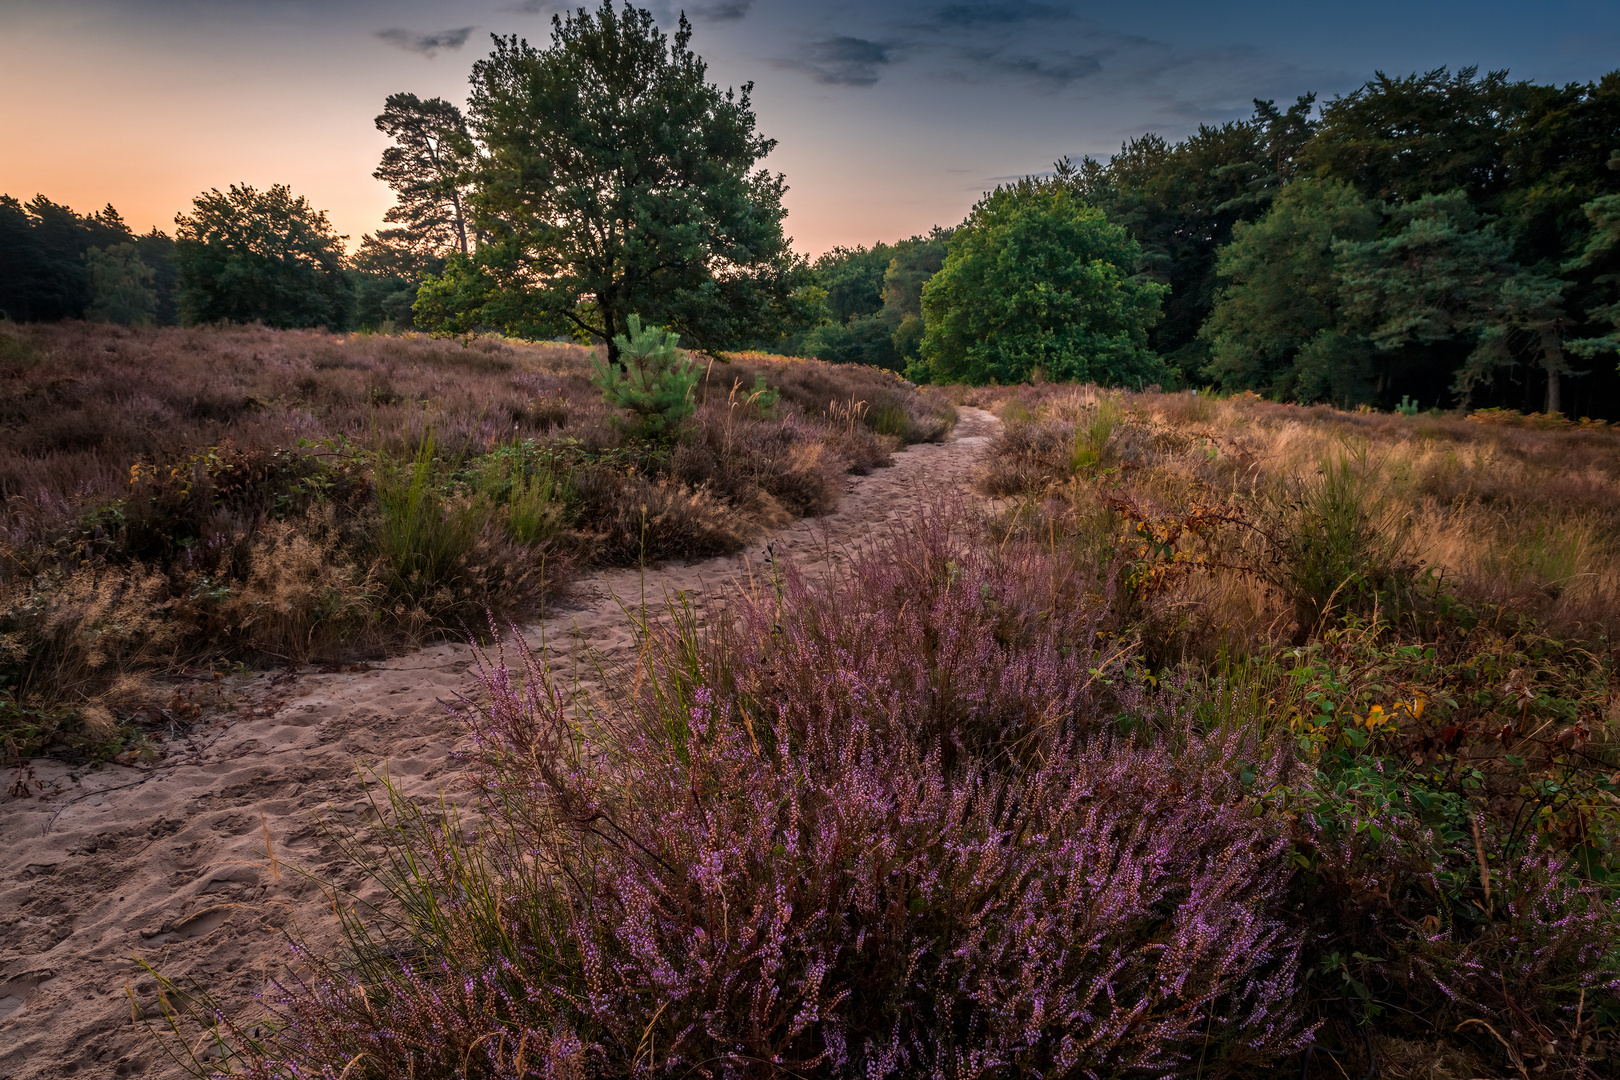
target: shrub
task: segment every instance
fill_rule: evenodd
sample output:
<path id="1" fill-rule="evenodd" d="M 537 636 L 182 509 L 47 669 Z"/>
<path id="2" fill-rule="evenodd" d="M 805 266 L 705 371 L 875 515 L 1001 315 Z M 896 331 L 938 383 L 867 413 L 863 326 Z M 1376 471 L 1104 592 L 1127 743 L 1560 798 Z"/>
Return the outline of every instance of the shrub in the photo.
<path id="1" fill-rule="evenodd" d="M 1300 1049 L 1309 1033 L 1292 1003 L 1300 942 L 1280 919 L 1290 873 L 1284 824 L 1248 798 L 1286 778 L 1289 758 L 1237 729 L 1207 736 L 1172 718 L 1162 737 L 1132 738 L 1110 730 L 1120 655 L 1093 652 L 1069 632 L 1104 618 L 1084 596 L 1063 627 L 1044 627 L 1038 607 L 1076 584 L 1056 559 L 1024 544 L 1002 549 L 936 515 L 918 539 L 896 536 L 825 593 L 795 577 L 753 599 L 728 631 L 713 612 L 706 636 L 686 609 L 653 633 L 650 665 L 611 710 L 593 715 L 588 746 L 565 691 L 530 653 L 518 670 L 486 661 L 480 703 L 467 703 L 484 799 L 476 821 L 424 810 L 395 795 L 385 845 L 355 849 L 393 898 L 375 917 L 349 916 L 351 956 L 271 995 L 280 1030 L 241 1056 L 246 1076 L 336 1073 L 363 1054 L 377 1075 L 446 1076 L 540 1069 L 567 1075 L 908 1076 L 1172 1074 L 1200 1064 L 1214 1076 Z"/>
<path id="2" fill-rule="evenodd" d="M 1269 510 L 1277 530 L 1277 557 L 1267 575 L 1282 588 L 1292 603 L 1302 639 L 1329 619 L 1335 609 L 1362 614 L 1375 611 L 1393 620 L 1410 608 L 1418 570 L 1410 535 L 1410 518 L 1381 493 L 1379 476 L 1365 448 L 1346 448 L 1322 461 L 1315 477 L 1277 488 Z"/>
<path id="3" fill-rule="evenodd" d="M 618 364 L 593 360 L 593 380 L 602 391 L 604 401 L 633 413 L 636 419 L 630 430 L 637 438 L 671 438 L 694 410 L 693 392 L 700 375 L 690 357 L 682 355 L 677 348 L 679 335 L 656 326 L 642 327 L 639 316 L 632 314 L 628 316 L 628 334 L 613 338 L 620 355 Z"/>
<path id="4" fill-rule="evenodd" d="M 846 473 L 885 465 L 898 439 L 828 421 L 824 407 L 801 408 L 806 385 L 842 394 L 880 390 L 902 406 L 917 437 L 946 428 L 935 404 L 890 377 L 777 358 L 711 366 L 724 375 L 679 397 L 692 412 L 656 443 L 639 439 L 614 424 L 583 347 L 271 330 L 261 328 L 157 329 L 71 323 L 26 327 L 0 322 L 0 500 L 0 692 L 22 748 L 32 752 L 146 714 L 169 695 L 153 687 L 144 703 L 128 681 L 225 658 L 293 664 L 371 654 L 462 630 L 492 608 L 502 618 L 528 614 L 585 559 L 617 564 L 733 551 L 760 528 L 836 506 Z M 111 595 L 143 594 L 151 633 L 89 665 L 74 633 L 48 632 L 41 612 L 79 610 L 86 574 Z M 779 382 L 794 382 L 796 398 L 775 403 Z M 672 364 L 689 380 L 699 371 L 688 357 Z"/>

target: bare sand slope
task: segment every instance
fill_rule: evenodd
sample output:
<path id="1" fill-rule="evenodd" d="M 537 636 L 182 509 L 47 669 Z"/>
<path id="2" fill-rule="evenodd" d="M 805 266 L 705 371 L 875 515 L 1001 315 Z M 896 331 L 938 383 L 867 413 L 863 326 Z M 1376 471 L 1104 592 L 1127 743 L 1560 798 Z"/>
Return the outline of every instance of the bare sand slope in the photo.
<path id="1" fill-rule="evenodd" d="M 357 821 L 366 807 L 357 770 L 386 768 L 413 796 L 456 789 L 458 764 L 449 756 L 461 733 L 445 705 L 469 690 L 470 649 L 448 642 L 382 663 L 333 673 L 251 677 L 224 688 L 231 707 L 165 744 L 163 760 L 150 767 L 71 768 L 44 759 L 33 763 L 35 782 L 26 798 L 0 794 L 0 1079 L 180 1075 L 133 1019 L 128 991 L 150 1006 L 157 988 L 135 957 L 178 980 L 197 980 L 226 1003 L 246 1003 L 286 966 L 288 930 L 314 942 L 330 936 L 334 918 L 321 890 L 286 867 L 296 865 L 336 881 L 356 880 L 318 825 L 335 814 Z M 814 573 L 933 500 L 966 490 L 970 472 L 999 422 L 982 410 L 965 409 L 952 441 L 898 452 L 892 467 L 853 479 L 836 513 L 795 524 L 774 533 L 776 555 Z M 639 571 L 607 571 L 582 582 L 570 607 L 525 633 L 545 639 L 555 667 L 590 671 L 586 657 L 624 658 L 635 642 L 621 604 L 658 603 L 676 591 L 713 598 L 762 560 L 763 538 L 744 555 Z M 268 864 L 267 847 L 283 865 Z"/>

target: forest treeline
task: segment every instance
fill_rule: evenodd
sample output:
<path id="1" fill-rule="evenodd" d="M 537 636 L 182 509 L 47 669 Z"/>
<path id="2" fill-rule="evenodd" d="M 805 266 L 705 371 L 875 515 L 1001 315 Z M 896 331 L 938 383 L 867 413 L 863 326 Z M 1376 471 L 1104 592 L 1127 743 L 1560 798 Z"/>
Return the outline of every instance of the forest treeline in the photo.
<path id="1" fill-rule="evenodd" d="M 1379 75 L 1358 89 L 1320 105 L 1307 93 L 1286 109 L 1259 100 L 1250 119 L 1200 129 L 1177 144 L 1151 134 L 1129 141 L 1107 161 L 1060 162 L 1052 175 L 1019 185 L 1014 197 L 1025 204 L 1057 189 L 1102 213 L 1129 236 L 1134 279 L 1162 286 L 1160 313 L 1144 331 L 1163 383 L 1255 391 L 1284 400 L 1450 407 L 1464 402 L 1611 416 L 1620 402 L 1614 359 L 1620 261 L 1620 72 L 1587 84 L 1543 85 L 1470 69 L 1443 69 L 1402 77 Z M 941 353 L 918 348 L 924 336 L 903 325 L 869 266 L 890 250 L 881 245 L 829 253 L 815 267 L 829 293 L 825 326 L 808 338 L 857 349 L 871 336 L 872 311 L 883 311 L 893 328 L 889 342 L 863 351 L 870 363 L 905 358 L 915 376 L 935 375 Z M 1008 332 L 1051 336 L 1038 296 L 1008 314 Z M 1089 377 L 1131 385 L 1146 374 L 1093 366 Z M 952 305 L 923 288 L 920 317 L 943 317 Z M 858 297 L 833 303 L 830 282 L 869 281 Z M 935 237 L 963 237 L 961 227 Z"/>
<path id="2" fill-rule="evenodd" d="M 692 347 L 749 347 L 889 368 L 921 381 L 985 383 L 1052 379 L 1255 391 L 1274 399 L 1417 408 L 1489 405 L 1620 418 L 1620 170 L 1620 71 L 1588 84 L 1543 85 L 1469 68 L 1376 78 L 1323 104 L 1307 93 L 1286 108 L 1256 100 L 1254 115 L 1171 142 L 1151 133 L 1127 142 L 1107 162 L 1088 158 L 988 193 L 962 224 L 896 242 L 835 249 L 810 263 L 791 251 L 782 232 L 784 179 L 755 168 L 775 143 L 755 135 L 748 98 L 710 86 L 678 30 L 659 109 L 680 101 L 684 127 L 654 124 L 611 85 L 599 97 L 617 103 L 616 130 L 636 132 L 646 175 L 599 207 L 587 195 L 624 148 L 596 137 L 586 112 L 558 107 L 578 96 L 558 55 L 506 39 L 474 67 L 468 108 L 403 92 L 389 97 L 376 125 L 393 140 L 375 174 L 399 195 L 387 225 L 348 253 L 321 213 L 283 187 L 204 192 L 177 221 L 177 236 L 134 235 L 111 207 L 86 217 L 44 198 L 0 200 L 0 312 L 21 321 L 82 317 L 123 322 L 244 322 L 610 341 L 632 311 L 677 330 Z M 579 148 L 583 166 L 524 192 L 515 163 L 557 141 Z M 714 148 L 696 172 L 684 145 L 661 145 L 671 129 Z M 614 251 L 595 244 L 612 220 L 629 224 Z"/>

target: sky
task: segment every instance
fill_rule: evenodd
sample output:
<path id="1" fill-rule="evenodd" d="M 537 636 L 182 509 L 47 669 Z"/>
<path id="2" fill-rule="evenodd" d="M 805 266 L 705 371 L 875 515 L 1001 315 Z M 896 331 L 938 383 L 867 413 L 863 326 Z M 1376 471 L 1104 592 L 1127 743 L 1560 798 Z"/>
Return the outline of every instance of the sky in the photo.
<path id="1" fill-rule="evenodd" d="M 1048 170 L 1059 156 L 1108 156 L 1126 139 L 1151 131 L 1170 139 L 1249 114 L 1255 97 L 1287 103 L 1308 90 L 1324 99 L 1352 90 L 1373 75 L 1473 65 L 1543 82 L 1587 81 L 1620 65 L 1620 1 L 1599 0 L 1361 0 L 1353 4 L 1139 0 L 1130 4 L 1059 0 L 868 0 L 858 3 L 775 0 L 701 0 L 684 5 L 712 80 L 726 87 L 752 81 L 760 132 L 779 141 L 765 165 L 787 176 L 788 231 L 801 252 L 893 240 L 959 222 L 984 191 L 1007 179 Z M 111 202 L 136 230 L 165 229 L 201 190 L 283 182 L 326 213 L 352 246 L 381 223 L 392 193 L 371 175 L 387 142 L 372 123 L 389 93 L 408 91 L 464 103 L 470 65 L 489 51 L 489 35 L 517 33 L 540 45 L 549 41 L 552 0 L 0 0 L 0 192 L 26 200 L 38 193 L 85 213 Z M 683 5 L 651 0 L 647 5 L 670 28 Z"/>

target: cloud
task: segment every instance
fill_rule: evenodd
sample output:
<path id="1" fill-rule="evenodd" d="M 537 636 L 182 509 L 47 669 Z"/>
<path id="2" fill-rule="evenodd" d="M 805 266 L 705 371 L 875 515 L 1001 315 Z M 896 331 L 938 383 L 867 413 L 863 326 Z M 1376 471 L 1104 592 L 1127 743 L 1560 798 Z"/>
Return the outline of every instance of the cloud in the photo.
<path id="1" fill-rule="evenodd" d="M 465 44 L 475 27 L 469 26 L 430 33 L 418 33 L 400 28 L 391 28 L 378 31 L 376 36 L 389 44 L 406 51 L 432 57 L 441 49 L 456 50 Z"/>
<path id="2" fill-rule="evenodd" d="M 1009 25 L 1038 20 L 1057 20 L 1073 18 L 1073 14 L 1066 8 L 1025 0 L 1002 0 L 1002 2 L 984 2 L 948 5 L 934 12 L 934 22 L 941 27 L 969 27 L 987 25 Z"/>
<path id="3" fill-rule="evenodd" d="M 754 0 L 717 0 L 719 2 L 695 4 L 686 9 L 695 17 L 712 21 L 723 21 L 738 20 L 747 16 L 753 6 Z"/>
<path id="4" fill-rule="evenodd" d="M 999 49 L 965 47 L 957 51 L 962 60 L 986 70 L 993 75 L 1008 75 L 1025 77 L 1054 87 L 1063 87 L 1080 79 L 1095 75 L 1104 69 L 1100 53 L 1075 53 L 1051 50 L 1043 55 L 1013 52 Z"/>
<path id="5" fill-rule="evenodd" d="M 871 86 L 879 81 L 881 68 L 895 62 L 895 47 L 889 44 L 848 36 L 832 36 L 813 41 L 802 50 L 799 57 L 771 61 L 778 68 L 803 71 L 819 82 L 830 85 Z"/>

